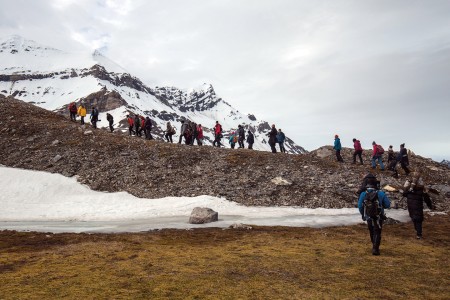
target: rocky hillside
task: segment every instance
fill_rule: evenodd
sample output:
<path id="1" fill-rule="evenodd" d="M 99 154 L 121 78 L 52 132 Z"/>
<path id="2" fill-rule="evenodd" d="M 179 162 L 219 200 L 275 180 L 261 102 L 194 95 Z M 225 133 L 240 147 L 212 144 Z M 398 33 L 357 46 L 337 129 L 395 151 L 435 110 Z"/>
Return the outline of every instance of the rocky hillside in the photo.
<path id="1" fill-rule="evenodd" d="M 327 146 L 307 154 L 296 155 L 255 151 L 244 149 L 220 149 L 209 146 L 190 146 L 166 143 L 161 141 L 150 141 L 120 133 L 110 133 L 104 129 L 95 129 L 72 122 L 66 117 L 10 97 L 6 98 L 0 95 L 0 164 L 13 167 L 60 173 L 66 176 L 76 176 L 78 180 L 95 190 L 106 191 L 126 191 L 139 197 L 154 198 L 169 196 L 192 196 L 205 194 L 225 197 L 230 200 L 247 205 L 291 205 L 315 208 L 319 207 L 332 208 L 355 207 L 357 200 L 356 192 L 362 177 L 371 170 L 368 165 L 354 165 L 350 163 L 351 151 L 344 148 L 343 153 L 346 164 L 335 163 L 331 147 Z M 411 153 L 411 166 L 422 169 L 433 200 L 438 210 L 448 210 L 450 199 L 450 168 Z M 405 204 L 399 191 L 406 178 L 400 170 L 400 179 L 393 178 L 389 172 L 375 171 L 384 186 L 389 185 L 389 196 L 402 208 Z M 369 159 L 369 151 L 365 151 L 365 162 Z"/>

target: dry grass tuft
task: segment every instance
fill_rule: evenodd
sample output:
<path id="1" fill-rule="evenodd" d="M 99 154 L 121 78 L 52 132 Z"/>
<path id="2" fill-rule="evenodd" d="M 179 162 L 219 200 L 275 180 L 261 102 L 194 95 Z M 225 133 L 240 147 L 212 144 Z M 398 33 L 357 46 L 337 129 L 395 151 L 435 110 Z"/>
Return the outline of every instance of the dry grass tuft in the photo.
<path id="1" fill-rule="evenodd" d="M 167 230 L 135 234 L 59 234 L 0 232 L 0 299 L 47 299 L 51 298 L 128 299 L 276 299 L 331 298 L 363 299 L 367 298 L 448 299 L 450 292 L 450 249 L 450 218 L 446 215 L 430 217 L 424 223 L 425 240 L 416 241 L 412 223 L 385 226 L 380 257 L 372 256 L 367 229 L 363 225 L 320 229 L 301 228 L 257 227 L 252 230 L 223 230 L 219 229 L 185 230 Z"/>

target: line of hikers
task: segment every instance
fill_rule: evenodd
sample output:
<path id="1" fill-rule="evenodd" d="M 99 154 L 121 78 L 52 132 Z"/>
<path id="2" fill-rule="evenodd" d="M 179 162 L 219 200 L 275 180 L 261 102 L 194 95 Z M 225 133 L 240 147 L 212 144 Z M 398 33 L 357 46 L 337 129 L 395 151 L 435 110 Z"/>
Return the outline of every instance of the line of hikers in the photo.
<path id="1" fill-rule="evenodd" d="M 195 140 L 199 146 L 203 145 L 204 137 L 202 125 L 188 120 L 181 120 L 180 134 L 178 143 L 181 144 L 184 137 L 186 145 L 194 145 Z M 127 115 L 127 120 L 129 127 L 129 136 L 133 135 L 141 137 L 143 132 L 146 139 L 153 140 L 151 132 L 153 125 L 149 117 L 144 117 L 136 114 L 135 116 Z M 233 150 L 238 142 L 238 148 L 245 148 L 244 140 L 248 145 L 248 149 L 253 149 L 253 145 L 255 141 L 253 133 L 248 129 L 246 138 L 244 126 L 238 125 L 237 131 L 231 131 L 228 138 L 228 142 Z M 281 152 L 285 153 L 286 151 L 284 146 L 285 136 L 281 129 L 277 130 L 273 124 L 271 130 L 268 134 L 269 138 L 269 144 L 273 153 L 277 152 L 275 145 L 278 144 Z M 77 108 L 75 101 L 69 104 L 70 120 L 75 121 L 78 114 L 81 118 L 81 125 L 85 124 L 84 119 L 86 116 L 87 111 L 85 107 L 81 102 Z M 214 129 L 214 136 L 213 147 L 220 147 L 224 145 L 221 142 L 223 135 L 223 128 L 217 120 Z M 176 132 L 176 128 L 167 122 L 164 136 L 167 142 L 173 143 L 172 137 Z M 93 128 L 97 128 L 97 124 L 100 120 L 98 119 L 99 113 L 97 108 L 93 105 L 90 118 Z M 114 119 L 112 115 L 108 113 L 106 116 L 109 123 L 110 132 L 114 132 Z"/>
<path id="2" fill-rule="evenodd" d="M 364 177 L 363 182 L 358 192 L 358 208 L 363 220 L 367 222 L 369 232 L 372 245 L 372 255 L 380 255 L 381 236 L 383 224 L 387 218 L 384 213 L 384 209 L 390 208 L 391 202 L 387 196 L 380 188 L 380 182 L 373 174 L 369 174 Z M 407 206 L 410 217 L 413 223 L 417 239 L 422 239 L 423 235 L 422 225 L 424 217 L 423 210 L 425 202 L 429 209 L 434 209 L 431 199 L 425 188 L 420 172 L 418 171 L 412 173 L 412 179 L 405 182 L 403 196 L 407 198 Z"/>
<path id="3" fill-rule="evenodd" d="M 407 175 L 411 172 L 408 167 L 409 163 L 408 153 L 404 143 L 401 143 L 399 151 L 396 155 L 391 144 L 388 149 L 388 156 L 387 160 L 388 166 L 388 170 L 393 171 L 393 176 L 398 178 L 398 173 L 396 168 L 398 163 L 400 163 L 401 167 Z M 383 171 L 386 169 L 383 163 L 383 155 L 385 152 L 384 148 L 373 140 L 372 145 L 372 154 L 371 165 L 372 169 L 376 169 L 377 163 L 380 165 L 380 170 Z M 353 157 L 353 164 L 356 164 L 356 158 L 358 157 L 361 165 L 363 165 L 363 161 L 362 157 L 363 149 L 359 140 L 353 137 L 353 144 L 354 148 Z M 340 153 L 342 148 L 339 136 L 335 134 L 334 145 L 333 149 L 335 150 L 336 156 L 337 161 L 343 163 L 344 161 Z"/>

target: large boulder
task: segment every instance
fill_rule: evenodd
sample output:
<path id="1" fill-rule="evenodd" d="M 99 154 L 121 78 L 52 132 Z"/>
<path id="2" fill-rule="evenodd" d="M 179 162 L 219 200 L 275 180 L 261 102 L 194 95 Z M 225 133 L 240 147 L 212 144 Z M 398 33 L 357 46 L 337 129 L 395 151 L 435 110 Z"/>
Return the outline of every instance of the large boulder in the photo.
<path id="1" fill-rule="evenodd" d="M 189 221 L 190 224 L 200 224 L 209 223 L 211 222 L 218 221 L 218 213 L 213 210 L 209 208 L 201 207 L 195 207 L 191 213 L 191 215 Z"/>

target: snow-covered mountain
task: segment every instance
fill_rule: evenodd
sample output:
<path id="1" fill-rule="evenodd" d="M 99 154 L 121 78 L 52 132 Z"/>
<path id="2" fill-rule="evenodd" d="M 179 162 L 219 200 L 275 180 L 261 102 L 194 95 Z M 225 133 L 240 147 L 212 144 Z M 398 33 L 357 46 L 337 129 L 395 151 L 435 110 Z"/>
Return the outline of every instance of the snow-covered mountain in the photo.
<path id="1" fill-rule="evenodd" d="M 88 109 L 95 104 L 100 110 L 100 126 L 107 127 L 106 112 L 113 114 L 116 127 L 127 128 L 126 115 L 132 113 L 151 117 L 154 124 L 154 133 L 161 138 L 168 120 L 179 129 L 181 120 L 190 120 L 202 125 L 205 133 L 205 143 L 210 145 L 213 139 L 212 130 L 216 120 L 221 123 L 227 137 L 229 132 L 236 130 L 240 123 L 245 129 L 254 132 L 255 138 L 254 150 L 269 150 L 267 133 L 271 130 L 268 122 L 259 120 L 252 114 L 245 115 L 217 96 L 211 83 L 190 90 L 173 87 L 148 87 L 142 81 L 126 72 L 122 67 L 107 58 L 97 51 L 93 53 L 69 53 L 39 44 L 15 35 L 0 41 L 0 93 L 6 96 L 10 95 L 22 100 L 50 110 L 67 113 L 67 107 L 70 102 L 84 103 Z M 303 153 L 307 151 L 287 137 L 285 145 L 287 151 L 291 153 Z M 230 147 L 225 139 L 225 146 Z M 178 136 L 174 135 L 176 141 Z"/>

